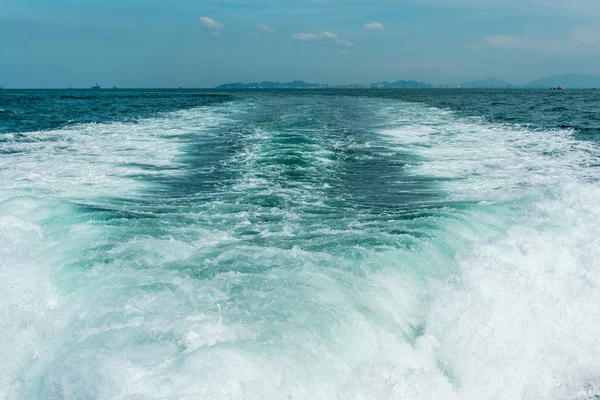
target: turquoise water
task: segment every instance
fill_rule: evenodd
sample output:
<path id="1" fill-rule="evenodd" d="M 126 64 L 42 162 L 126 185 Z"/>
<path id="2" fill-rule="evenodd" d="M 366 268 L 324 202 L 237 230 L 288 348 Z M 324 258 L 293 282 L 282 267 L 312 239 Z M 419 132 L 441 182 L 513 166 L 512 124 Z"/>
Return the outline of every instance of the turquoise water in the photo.
<path id="1" fill-rule="evenodd" d="M 315 91 L 228 92 L 194 91 L 4 91 L 0 95 L 0 380 L 0 398 L 18 399 L 591 399 L 600 392 L 600 240 L 600 161 L 598 108 L 600 96 L 596 92 L 504 91 Z"/>

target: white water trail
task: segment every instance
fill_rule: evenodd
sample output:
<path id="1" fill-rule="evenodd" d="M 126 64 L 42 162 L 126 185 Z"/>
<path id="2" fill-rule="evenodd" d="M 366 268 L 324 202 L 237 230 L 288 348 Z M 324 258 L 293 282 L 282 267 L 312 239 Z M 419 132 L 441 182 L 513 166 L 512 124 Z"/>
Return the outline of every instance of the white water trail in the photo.
<path id="1" fill-rule="evenodd" d="M 435 228 L 411 247 L 383 249 L 354 246 L 347 255 L 285 247 L 253 246 L 237 242 L 215 217 L 213 226 L 184 226 L 191 239 L 136 236 L 113 245 L 107 255 L 100 253 L 89 271 L 69 271 L 66 264 L 85 255 L 91 244 L 104 245 L 118 227 L 79 221 L 72 199 L 100 200 L 108 196 L 139 200 L 153 185 L 134 177 L 154 173 L 138 166 L 150 163 L 166 173 L 180 174 L 178 158 L 185 153 L 185 136 L 201 130 L 207 115 L 183 114 L 141 123 L 86 125 L 73 129 L 29 134 L 36 139 L 54 135 L 60 140 L 30 144 L 26 152 L 0 157 L 0 180 L 7 189 L 0 194 L 0 292 L 4 295 L 0 307 L 0 358 L 8 361 L 0 363 L 0 398 L 97 399 L 243 399 L 592 399 L 598 392 L 600 369 L 600 314 L 595 311 L 600 303 L 600 212 L 597 168 L 600 152 L 594 143 L 579 141 L 567 130 L 545 132 L 461 119 L 451 113 L 414 104 L 373 101 L 373 105 L 388 121 L 379 132 L 385 143 L 417 157 L 406 173 L 438 180 L 437 184 L 454 204 L 417 220 Z M 235 190 L 243 190 L 262 171 L 254 152 L 261 152 L 268 137 L 247 137 L 249 151 L 238 157 L 237 164 L 250 167 Z M 294 218 L 294 233 L 302 229 L 296 210 L 278 210 L 270 218 Z M 176 268 L 187 263 L 215 273 L 202 278 Z M 240 206 L 215 202 L 207 208 L 217 216 L 220 206 Z M 360 236 L 361 220 L 347 230 Z M 235 265 L 241 271 L 227 270 L 221 266 Z M 240 211 L 240 223 L 248 222 Z"/>
<path id="2" fill-rule="evenodd" d="M 435 294 L 428 312 L 425 333 L 420 342 L 428 345 L 440 364 L 446 368 L 455 387 L 437 398 L 480 399 L 589 399 L 600 394 L 600 315 L 597 311 L 600 304 L 600 199 L 600 150 L 594 142 L 578 141 L 570 130 L 540 131 L 459 119 L 448 112 L 414 106 L 401 112 L 403 117 L 394 121 L 393 128 L 384 130 L 398 145 L 419 155 L 422 162 L 411 167 L 412 172 L 447 179 L 439 182 L 451 198 L 479 202 L 477 208 L 484 211 L 501 205 L 508 208 L 510 221 L 505 231 L 490 237 L 482 236 L 457 253 L 454 263 L 457 271 L 454 279 L 442 280 L 429 289 Z M 410 394 L 409 398 L 430 398 L 433 389 L 420 385 L 421 389 Z"/>
<path id="3" fill-rule="evenodd" d="M 91 204 L 109 204 L 111 198 L 134 200 L 143 198 L 144 192 L 158 185 L 138 179 L 158 174 L 176 176 L 181 173 L 180 157 L 185 154 L 186 136 L 200 132 L 222 120 L 222 116 L 205 110 L 181 111 L 135 123 L 120 123 L 84 124 L 57 130 L 21 133 L 18 139 L 1 142 L 0 174 L 0 294 L 0 399 L 15 399 L 25 393 L 28 382 L 64 343 L 65 335 L 80 309 L 80 305 L 71 304 L 72 289 L 67 265 L 82 257 L 95 245 L 101 245 L 115 228 L 77 219 L 77 206 L 82 201 Z"/>

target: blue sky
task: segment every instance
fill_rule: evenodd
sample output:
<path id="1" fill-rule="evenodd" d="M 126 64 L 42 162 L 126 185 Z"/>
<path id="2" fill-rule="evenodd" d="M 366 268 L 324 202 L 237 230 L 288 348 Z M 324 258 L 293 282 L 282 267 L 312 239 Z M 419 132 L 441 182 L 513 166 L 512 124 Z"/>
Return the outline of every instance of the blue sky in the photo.
<path id="1" fill-rule="evenodd" d="M 98 81 L 102 86 L 141 87 L 213 86 L 228 81 L 298 80 L 327 83 L 367 83 L 380 80 L 419 79 L 434 83 L 458 83 L 465 80 L 495 77 L 517 83 L 548 75 L 570 72 L 600 74 L 600 0 L 227 0 L 0 0 L 0 35 L 3 39 L 0 57 L 0 83 L 7 87 L 87 87 Z"/>

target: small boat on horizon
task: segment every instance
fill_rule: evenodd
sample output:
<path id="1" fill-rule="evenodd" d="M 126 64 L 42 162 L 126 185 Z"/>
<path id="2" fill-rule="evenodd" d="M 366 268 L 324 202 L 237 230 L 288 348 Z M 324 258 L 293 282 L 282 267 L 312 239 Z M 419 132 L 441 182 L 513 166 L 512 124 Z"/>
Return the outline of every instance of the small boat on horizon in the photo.
<path id="1" fill-rule="evenodd" d="M 95 84 L 95 85 L 90 88 L 93 90 L 100 90 L 101 88 L 102 87 L 98 85 L 98 83 Z"/>

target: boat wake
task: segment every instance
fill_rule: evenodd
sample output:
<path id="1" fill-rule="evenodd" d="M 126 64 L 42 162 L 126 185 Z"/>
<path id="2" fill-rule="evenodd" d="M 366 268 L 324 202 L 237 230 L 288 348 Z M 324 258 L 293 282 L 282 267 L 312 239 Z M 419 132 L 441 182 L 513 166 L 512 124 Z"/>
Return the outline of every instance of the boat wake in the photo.
<path id="1" fill-rule="evenodd" d="M 0 293 L 0 360 L 0 397 L 53 399 L 98 398 L 219 398 L 594 399 L 600 392 L 600 313 L 600 230 L 599 181 L 600 150 L 594 142 L 577 140 L 570 129 L 540 130 L 459 117 L 449 111 L 387 99 L 317 96 L 272 98 L 266 95 L 215 106 L 176 112 L 131 123 L 80 124 L 64 129 L 4 135 L 0 145 Z"/>

